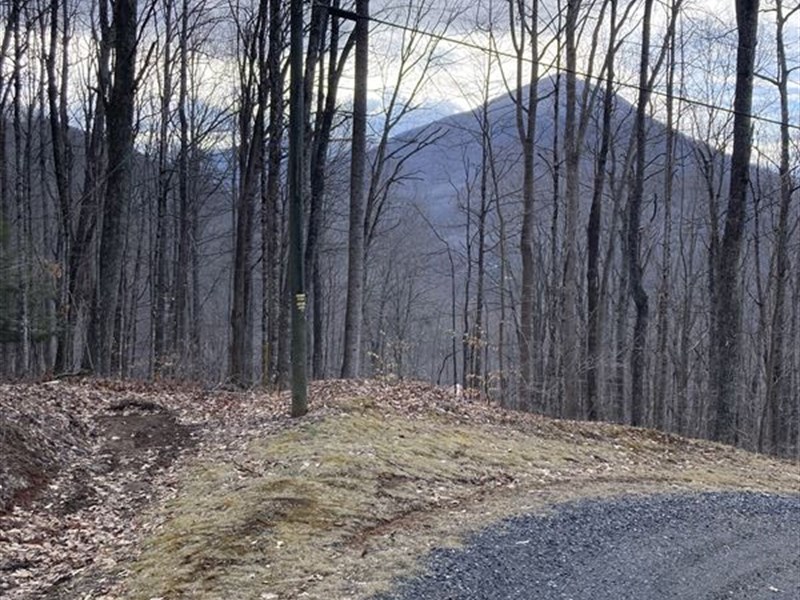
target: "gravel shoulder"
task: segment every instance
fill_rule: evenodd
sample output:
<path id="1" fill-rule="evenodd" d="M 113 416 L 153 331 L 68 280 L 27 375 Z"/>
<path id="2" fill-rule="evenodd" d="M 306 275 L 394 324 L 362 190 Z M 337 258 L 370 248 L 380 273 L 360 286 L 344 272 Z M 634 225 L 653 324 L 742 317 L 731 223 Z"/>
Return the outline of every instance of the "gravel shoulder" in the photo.
<path id="1" fill-rule="evenodd" d="M 374 600 L 448 599 L 626 600 L 630 599 L 667 600 L 699 599 L 796 600 L 800 597 L 800 497 L 749 493 L 702 493 L 574 502 L 562 505 L 549 515 L 510 518 L 471 537 L 461 549 L 437 550 L 428 557 L 425 574 L 401 582 L 393 593 L 377 596 Z"/>

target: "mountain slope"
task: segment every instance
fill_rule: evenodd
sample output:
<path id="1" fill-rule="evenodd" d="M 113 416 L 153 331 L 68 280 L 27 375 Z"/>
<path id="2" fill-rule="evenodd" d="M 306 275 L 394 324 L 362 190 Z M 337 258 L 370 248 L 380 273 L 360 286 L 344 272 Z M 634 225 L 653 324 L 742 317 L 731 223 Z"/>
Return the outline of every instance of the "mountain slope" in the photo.
<path id="1" fill-rule="evenodd" d="M 390 145 L 390 151 L 396 151 L 432 130 L 442 135 L 439 140 L 405 160 L 404 171 L 412 180 L 397 190 L 397 196 L 413 203 L 445 228 L 464 221 L 462 216 L 458 214 L 468 187 L 472 185 L 473 204 L 477 201 L 477 180 L 481 163 L 482 127 L 488 128 L 494 158 L 500 178 L 497 191 L 512 215 L 518 210 L 513 203 L 518 202 L 522 179 L 521 146 L 517 131 L 515 102 L 508 93 L 487 102 L 488 124 L 482 125 L 481 108 L 449 116 L 396 136 Z M 539 82 L 535 146 L 536 192 L 537 215 L 546 223 L 553 205 L 553 164 L 561 165 L 562 177 L 564 122 L 566 110 L 564 79 L 557 85 L 555 78 L 546 78 Z M 595 156 L 600 144 L 602 113 L 602 90 L 579 80 L 577 87 L 579 103 L 585 91 L 588 99 L 581 160 L 581 217 L 587 219 Z M 677 132 L 675 144 L 676 177 L 682 184 L 675 189 L 705 194 L 706 180 L 697 160 L 698 155 L 716 154 L 720 163 L 715 177 L 719 185 L 724 180 L 727 158 L 704 143 Z M 662 199 L 657 199 L 663 190 L 666 126 L 659 121 L 650 117 L 647 121 L 648 148 L 645 195 L 653 218 L 660 215 Z M 608 170 L 614 172 L 618 183 L 626 177 L 624 169 L 630 148 L 635 107 L 619 95 L 613 99 L 612 136 Z M 529 87 L 522 92 L 526 104 Z M 615 191 L 608 189 L 609 202 Z M 560 154 L 554 157 L 554 144 Z M 554 104 L 558 97 L 558 115 Z"/>

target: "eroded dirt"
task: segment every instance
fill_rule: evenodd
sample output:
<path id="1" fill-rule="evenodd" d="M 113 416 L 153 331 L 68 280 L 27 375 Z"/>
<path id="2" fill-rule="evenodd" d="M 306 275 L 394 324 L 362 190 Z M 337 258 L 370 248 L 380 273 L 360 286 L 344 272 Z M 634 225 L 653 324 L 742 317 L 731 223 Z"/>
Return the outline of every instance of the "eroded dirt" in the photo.
<path id="1" fill-rule="evenodd" d="M 117 538 L 142 507 L 153 499 L 155 482 L 185 450 L 196 444 L 198 425 L 182 422 L 174 411 L 156 402 L 121 397 L 113 392 L 101 399 L 56 385 L 19 387 L 4 386 L 0 393 L 0 452 L 3 458 L 0 476 L 0 596 L 50 598 L 96 597 L 112 584 L 116 559 L 96 560 L 100 547 Z"/>

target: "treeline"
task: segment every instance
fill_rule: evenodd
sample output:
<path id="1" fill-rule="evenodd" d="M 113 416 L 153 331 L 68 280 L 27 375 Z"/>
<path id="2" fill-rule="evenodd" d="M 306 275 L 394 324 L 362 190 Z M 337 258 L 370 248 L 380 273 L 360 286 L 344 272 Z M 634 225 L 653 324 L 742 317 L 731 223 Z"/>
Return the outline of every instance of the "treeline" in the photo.
<path id="1" fill-rule="evenodd" d="M 721 440 L 786 456 L 800 453 L 800 236 L 798 202 L 798 128 L 790 77 L 800 66 L 792 25 L 800 16 L 795 5 L 731 0 L 731 20 L 708 18 L 681 0 L 526 0 L 442 5 L 426 0 L 401 5 L 321 0 L 305 5 L 304 89 L 303 256 L 311 377 L 383 375 L 424 378 L 462 386 L 513 407 L 572 418 L 606 419 Z M 7 378 L 89 372 L 102 375 L 177 378 L 283 388 L 290 372 L 290 308 L 287 164 L 289 60 L 289 3 L 278 0 L 11 0 L 0 7 L 0 304 L 0 369 Z M 475 111 L 420 127 L 433 85 L 468 98 Z M 369 23 L 368 103 L 352 103 L 358 32 L 355 22 Z M 760 114 L 765 95 L 772 110 Z"/>

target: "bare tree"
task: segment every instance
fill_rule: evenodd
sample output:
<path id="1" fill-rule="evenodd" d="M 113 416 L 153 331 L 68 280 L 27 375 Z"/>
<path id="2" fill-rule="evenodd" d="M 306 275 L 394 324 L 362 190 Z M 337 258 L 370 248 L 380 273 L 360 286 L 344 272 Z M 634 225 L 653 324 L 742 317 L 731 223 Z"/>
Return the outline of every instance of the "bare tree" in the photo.
<path id="1" fill-rule="evenodd" d="M 609 34 L 604 67 L 605 73 L 605 86 L 603 94 L 600 147 L 596 155 L 592 197 L 587 228 L 587 365 L 586 369 L 587 383 L 586 391 L 587 417 L 592 420 L 598 417 L 601 394 L 599 378 L 602 353 L 602 330 L 603 316 L 601 292 L 600 249 L 603 198 L 607 176 L 607 164 L 612 138 L 612 121 L 615 99 L 615 63 L 618 46 L 618 33 L 635 3 L 629 2 L 625 11 L 618 20 L 618 0 L 611 0 Z"/>
<path id="2" fill-rule="evenodd" d="M 774 295 L 769 327 L 770 331 L 766 370 L 767 378 L 766 397 L 760 425 L 758 446 L 761 451 L 768 450 L 774 453 L 779 452 L 781 441 L 788 441 L 781 428 L 781 404 L 788 400 L 784 346 L 786 317 L 785 313 L 786 297 L 789 269 L 789 218 L 793 195 L 796 190 L 790 166 L 790 137 L 789 78 L 792 72 L 787 61 L 785 40 L 785 28 L 789 19 L 800 10 L 800 4 L 784 11 L 783 0 L 776 0 L 775 8 L 777 77 L 769 79 L 777 86 L 780 105 L 780 156 L 778 169 L 780 192 L 778 221 L 775 230 L 774 253 L 772 263 L 772 276 L 774 283 Z"/>
<path id="3" fill-rule="evenodd" d="M 509 22 L 516 59 L 515 80 L 516 88 L 513 94 L 517 132 L 522 147 L 523 163 L 522 202 L 523 207 L 520 251 L 522 266 L 522 275 L 520 305 L 520 320 L 518 332 L 520 378 L 519 383 L 519 407 L 524 408 L 539 408 L 532 405 L 534 386 L 534 335 L 535 295 L 534 234 L 535 230 L 534 147 L 538 98 L 539 67 L 538 0 L 533 0 L 529 7 L 520 0 L 513 0 L 508 3 L 509 9 Z"/>
<path id="4" fill-rule="evenodd" d="M 635 142 L 635 159 L 631 177 L 625 225 L 626 244 L 625 250 L 630 289 L 636 311 L 631 356 L 631 421 L 633 425 L 645 425 L 647 396 L 645 389 L 647 329 L 650 315 L 648 294 L 643 284 L 644 267 L 642 262 L 641 233 L 641 217 L 644 193 L 647 141 L 647 110 L 655 78 L 666 56 L 681 1 L 675 2 L 664 40 L 654 65 L 650 68 L 650 44 L 653 1 L 646 0 L 642 25 L 642 42 L 639 67 L 638 92 L 634 130 Z"/>
<path id="5" fill-rule="evenodd" d="M 231 339 L 229 377 L 236 383 L 247 384 L 252 376 L 252 267 L 251 263 L 252 225 L 255 198 L 260 186 L 265 136 L 265 122 L 268 79 L 266 75 L 266 59 L 268 20 L 268 3 L 260 2 L 256 12 L 245 17 L 239 24 L 238 28 L 243 54 L 239 65 L 240 87 L 238 122 L 240 146 L 238 150 L 239 186 L 237 193 L 235 244 L 233 260 L 233 291 L 231 311 Z"/>
<path id="6" fill-rule="evenodd" d="M 169 127 L 172 116 L 174 55 L 172 49 L 175 34 L 174 21 L 174 0 L 165 0 L 163 7 L 164 15 L 164 47 L 162 59 L 161 84 L 160 123 L 158 146 L 158 160 L 159 168 L 157 197 L 155 242 L 154 246 L 151 323 L 153 343 L 153 371 L 160 374 L 164 368 L 168 349 L 167 335 L 167 316 L 170 293 L 168 282 L 168 243 L 170 221 L 167 216 L 170 188 L 173 174 L 169 159 Z"/>
<path id="7" fill-rule="evenodd" d="M 566 79 L 565 94 L 566 109 L 564 135 L 565 157 L 565 197 L 566 204 L 564 242 L 565 246 L 564 261 L 562 335 L 564 382 L 563 415 L 568 418 L 578 418 L 584 414 L 581 404 L 582 372 L 578 330 L 580 316 L 578 248 L 579 192 L 581 150 L 583 146 L 586 130 L 598 91 L 594 86 L 584 85 L 580 100 L 577 93 L 577 38 L 584 30 L 587 19 L 580 19 L 582 4 L 576 0 L 570 0 L 567 5 L 565 28 Z M 598 36 L 605 19 L 608 2 L 604 1 L 601 6 L 589 47 L 588 70 L 592 68 L 598 45 Z"/>
<path id="8" fill-rule="evenodd" d="M 334 11 L 331 15 L 321 4 L 312 13 L 312 31 L 309 37 L 305 76 L 306 90 L 306 101 L 311 104 L 311 90 L 315 81 L 314 76 L 315 65 L 319 64 L 319 83 L 317 91 L 317 108 L 311 135 L 308 164 L 310 184 L 309 211 L 304 261 L 305 265 L 306 288 L 310 291 L 312 304 L 312 344 L 311 371 L 312 377 L 321 377 L 323 373 L 324 322 L 323 315 L 323 288 L 319 254 L 323 223 L 324 202 L 327 188 L 329 149 L 338 111 L 338 88 L 347 59 L 356 41 L 355 31 L 351 32 L 344 45 L 340 49 L 340 20 L 335 11 L 340 3 L 336 1 L 333 6 Z M 324 31 L 329 19 L 330 33 L 327 54 L 327 66 L 325 62 L 325 38 Z"/>
<path id="9" fill-rule="evenodd" d="M 67 1 L 50 0 L 50 28 L 49 47 L 45 60 L 47 76 L 47 91 L 50 131 L 52 143 L 53 166 L 60 217 L 60 236 L 63 241 L 63 258 L 67 265 L 71 260 L 73 228 L 72 167 L 72 143 L 70 137 L 67 109 L 69 100 L 69 72 L 68 48 L 70 33 L 70 14 Z M 61 373 L 72 367 L 72 334 L 74 310 L 68 293 L 70 286 L 68 270 L 63 276 L 58 303 L 58 310 L 64 317 L 59 334 L 55 369 Z"/>
<path id="10" fill-rule="evenodd" d="M 345 323 L 344 355 L 341 373 L 343 378 L 355 378 L 360 374 L 361 336 L 363 321 L 364 253 L 364 223 L 366 184 L 366 126 L 369 28 L 368 27 L 369 7 L 369 0 L 356 0 L 357 21 L 355 26 L 356 30 L 355 69 L 356 75 L 353 105 L 353 117 L 351 155 L 350 199 L 348 253 L 348 275 Z"/>
<path id="11" fill-rule="evenodd" d="M 642 282 L 643 270 L 641 259 L 641 215 L 644 192 L 644 184 L 646 157 L 646 114 L 649 96 L 648 83 L 648 75 L 650 51 L 650 34 L 653 0 L 645 0 L 644 16 L 642 23 L 642 40 L 639 77 L 639 93 L 637 107 L 635 128 L 636 144 L 636 157 L 628 203 L 626 225 L 626 260 L 628 268 L 631 293 L 636 309 L 636 319 L 634 329 L 633 348 L 631 354 L 631 398 L 632 406 L 631 421 L 633 425 L 643 425 L 645 353 L 646 338 L 649 313 L 648 297 Z"/>
<path id="12" fill-rule="evenodd" d="M 28 16 L 24 4 L 21 9 L 13 12 L 13 62 L 11 82 L 13 88 L 12 121 L 14 149 L 14 176 L 13 197 L 15 201 L 16 242 L 17 260 L 16 267 L 17 293 L 17 334 L 18 346 L 17 375 L 25 375 L 31 370 L 31 329 L 29 275 L 28 271 L 30 258 L 28 222 L 29 207 L 26 201 L 25 178 L 25 154 L 23 147 L 25 143 L 23 115 L 22 80 L 23 61 L 27 50 L 27 44 L 23 20 Z"/>
<path id="13" fill-rule="evenodd" d="M 716 440 L 733 444 L 736 440 L 736 408 L 742 382 L 739 371 L 742 303 L 740 276 L 740 265 L 749 178 L 749 166 L 751 150 L 751 116 L 755 53 L 757 40 L 759 0 L 737 0 L 736 7 L 738 40 L 736 84 L 734 106 L 734 135 L 728 203 L 720 252 L 715 267 L 716 301 L 712 308 L 717 326 L 713 332 L 714 360 L 712 367 L 712 386 L 711 435 Z"/>
<path id="14" fill-rule="evenodd" d="M 93 347 L 93 358 L 97 372 L 110 375 L 113 367 L 112 358 L 115 335 L 115 324 L 119 303 L 119 291 L 122 267 L 122 242 L 125 225 L 124 218 L 126 207 L 129 201 L 134 147 L 134 108 L 136 85 L 136 54 L 138 39 L 138 0 L 117 0 L 113 6 L 113 40 L 114 60 L 112 84 L 106 108 L 108 147 L 108 162 L 106 192 L 103 205 L 99 257 L 97 310 L 93 311 L 92 318 L 96 334 Z M 100 0 L 103 5 L 108 0 Z"/>
<path id="15" fill-rule="evenodd" d="M 180 17 L 178 59 L 178 90 L 177 107 L 179 126 L 179 143 L 177 164 L 178 188 L 178 208 L 177 213 L 178 227 L 174 293 L 175 300 L 174 313 L 174 337 L 179 364 L 184 365 L 190 353 L 190 319 L 192 315 L 191 292 L 190 284 L 192 271 L 190 267 L 192 222 L 193 218 L 190 170 L 191 149 L 189 135 L 190 124 L 188 110 L 189 52 L 190 20 L 191 13 L 188 0 L 182 0 Z M 202 10 L 202 4 L 194 10 Z"/>
<path id="16" fill-rule="evenodd" d="M 284 92 L 285 78 L 282 56 L 285 45 L 282 6 L 281 0 L 269 0 L 269 44 L 267 60 L 267 70 L 269 85 L 269 111 L 267 135 L 267 155 L 266 180 L 261 200 L 262 288 L 262 384 L 269 386 L 276 384 L 279 378 L 278 367 L 278 344 L 281 315 L 289 311 L 285 302 L 280 302 L 282 284 L 281 269 L 282 259 L 281 193 L 284 111 Z"/>
<path id="17" fill-rule="evenodd" d="M 670 277 L 672 266 L 672 211 L 674 187 L 676 124 L 674 113 L 675 102 L 674 91 L 676 64 L 676 56 L 675 52 L 677 12 L 681 3 L 673 0 L 671 8 L 672 14 L 670 18 L 673 24 L 669 29 L 666 45 L 668 52 L 667 64 L 665 158 L 663 197 L 664 214 L 663 219 L 661 270 L 657 301 L 657 312 L 656 335 L 657 339 L 656 358 L 657 362 L 653 386 L 652 424 L 657 428 L 663 429 L 667 420 L 668 362 L 668 344 L 670 325 L 668 312 L 670 301 L 671 284 Z M 669 413 L 673 414 L 671 401 Z"/>
<path id="18" fill-rule="evenodd" d="M 581 0 L 568 0 L 565 26 L 566 40 L 565 46 L 566 58 L 566 107 L 564 136 L 566 172 L 565 192 L 566 196 L 564 290 L 562 328 L 564 383 L 564 416 L 573 419 L 580 417 L 580 391 L 578 337 L 578 266 L 577 235 L 580 149 L 577 128 L 577 112 L 576 81 L 577 55 L 576 38 Z"/>

